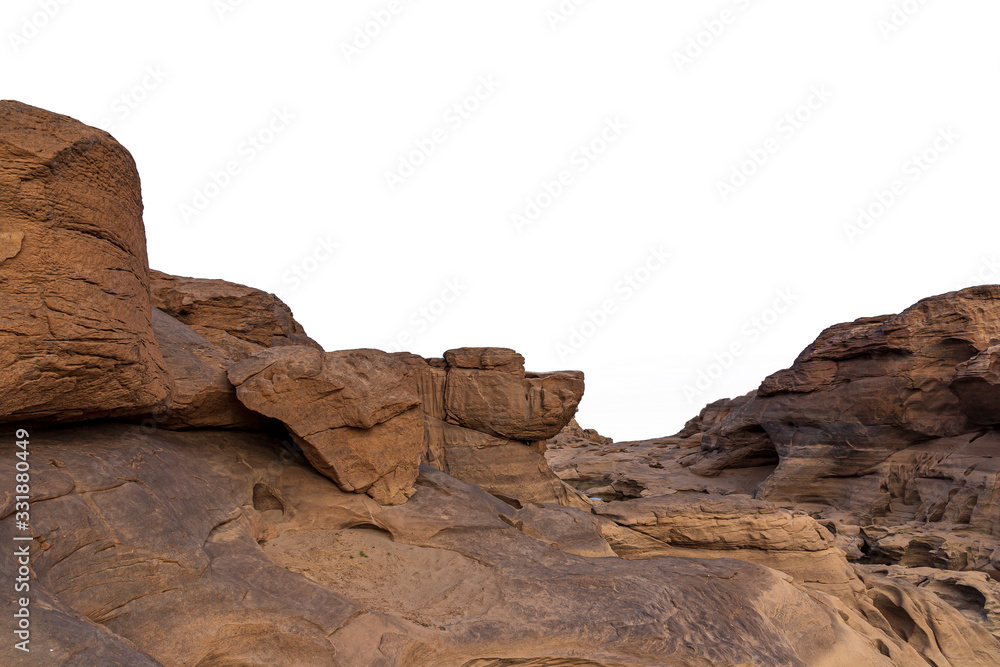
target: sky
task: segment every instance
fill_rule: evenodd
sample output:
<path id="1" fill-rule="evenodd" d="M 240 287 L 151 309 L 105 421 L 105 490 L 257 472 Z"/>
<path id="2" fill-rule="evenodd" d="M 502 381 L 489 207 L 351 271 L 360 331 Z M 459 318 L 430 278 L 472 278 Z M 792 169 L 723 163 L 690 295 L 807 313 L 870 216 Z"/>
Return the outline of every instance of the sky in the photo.
<path id="1" fill-rule="evenodd" d="M 973 284 L 1000 282 L 996 194 L 1000 145 L 1000 57 L 995 33 L 1000 7 L 996 2 L 721 0 L 717 2 L 400 0 L 331 3 L 251 0 L 181 0 L 155 4 L 121 0 L 6 0 L 0 14 L 0 95 L 71 116 L 112 133 L 134 156 L 142 178 L 150 266 L 173 274 L 230 280 L 274 292 L 288 303 L 309 334 L 329 350 L 369 347 L 434 356 L 463 345 L 511 347 L 525 356 L 528 370 L 583 369 L 588 382 L 578 421 L 620 441 L 673 434 L 707 402 L 752 391 L 766 375 L 787 366 L 827 325 L 901 310 L 922 298 Z"/>

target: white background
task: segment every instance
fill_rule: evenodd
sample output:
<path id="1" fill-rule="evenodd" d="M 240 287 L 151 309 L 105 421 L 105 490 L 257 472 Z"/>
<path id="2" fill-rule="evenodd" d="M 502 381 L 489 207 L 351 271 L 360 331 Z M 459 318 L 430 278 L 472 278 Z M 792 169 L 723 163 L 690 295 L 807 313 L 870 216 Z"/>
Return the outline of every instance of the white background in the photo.
<path id="1" fill-rule="evenodd" d="M 919 299 L 969 283 L 997 282 L 995 198 L 1000 147 L 996 2 L 837 1 L 585 2 L 564 17 L 553 2 L 446 0 L 343 2 L 175 0 L 156 4 L 131 0 L 4 0 L 0 25 L 0 95 L 108 127 L 136 158 L 143 182 L 151 266 L 180 275 L 226 278 L 279 293 L 311 334 L 328 349 L 389 346 L 401 335 L 411 337 L 406 347 L 430 357 L 457 346 L 500 345 L 521 351 L 530 370 L 583 369 L 589 384 L 579 420 L 619 440 L 672 434 L 708 400 L 743 393 L 789 362 L 826 326 L 853 318 L 899 311 Z M 511 219 L 565 168 L 573 182 L 520 233 Z M 447 139 L 393 192 L 385 180 L 437 127 Z M 852 243 L 845 229 L 896 180 L 901 193 Z M 749 155 L 775 149 L 725 201 L 718 188 Z M 628 127 L 592 161 L 574 152 L 596 138 L 609 118 Z M 291 122 L 258 151 L 245 142 L 266 128 L 277 110 L 295 115 Z M 397 8 L 366 46 L 344 53 L 373 15 Z M 483 87 L 459 127 L 451 108 L 476 93 L 480 76 L 500 83 L 490 95 Z M 241 171 L 225 187 L 212 189 L 211 176 L 234 160 Z M 647 274 L 640 270 L 654 247 L 672 254 L 666 265 Z M 599 327 L 583 324 L 609 298 L 617 308 Z M 626 274 L 647 279 L 636 292 L 614 287 Z M 436 301 L 452 280 L 462 293 L 446 307 Z M 953 138 L 944 153 L 932 148 L 938 131 L 950 128 Z M 790 290 L 792 307 L 769 311 L 781 290 Z M 207 191 L 214 197 L 194 215 L 181 213 Z M 907 162 L 927 149 L 936 161 L 924 169 Z M 567 355 L 571 332 L 582 327 L 587 337 Z M 823 103 L 809 91 L 824 88 L 833 95 Z M 434 321 L 421 320 L 420 308 L 435 309 Z M 785 114 L 799 112 L 793 133 Z M 689 395 L 701 372 L 703 391 Z M 292 270 L 309 274 L 296 286 Z"/>

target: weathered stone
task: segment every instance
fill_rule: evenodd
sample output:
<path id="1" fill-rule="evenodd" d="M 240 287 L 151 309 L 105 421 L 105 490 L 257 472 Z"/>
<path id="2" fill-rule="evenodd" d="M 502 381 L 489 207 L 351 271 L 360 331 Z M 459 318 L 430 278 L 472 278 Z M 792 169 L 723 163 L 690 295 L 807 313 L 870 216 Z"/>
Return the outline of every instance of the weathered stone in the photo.
<path id="1" fill-rule="evenodd" d="M 679 493 L 599 505 L 595 511 L 600 515 L 655 539 L 656 544 L 643 543 L 639 549 L 627 542 L 614 548 L 625 558 L 644 558 L 670 556 L 706 558 L 734 558 L 763 565 L 786 572 L 805 585 L 839 597 L 852 604 L 856 595 L 864 589 L 842 552 L 835 545 L 833 535 L 808 515 L 778 508 L 768 503 L 738 497 L 716 496 L 694 493 Z"/>
<path id="2" fill-rule="evenodd" d="M 378 350 L 356 350 L 325 353 L 314 348 L 302 346 L 272 347 L 229 368 L 229 379 L 236 386 L 238 399 L 250 409 L 283 422 L 295 434 L 307 457 L 319 471 L 333 479 L 344 491 L 366 492 L 380 502 L 391 504 L 404 502 L 411 494 L 424 446 L 423 420 L 416 408 L 419 404 L 406 363 Z"/>
<path id="3" fill-rule="evenodd" d="M 638 561 L 576 555 L 568 550 L 592 529 L 565 525 L 557 516 L 586 517 L 569 509 L 520 511 L 430 468 L 423 469 L 418 492 L 405 506 L 381 507 L 359 495 L 342 493 L 323 477 L 294 460 L 280 458 L 278 441 L 250 434 L 218 432 L 145 433 L 115 424 L 32 434 L 38 459 L 59 463 L 38 469 L 32 524 L 42 549 L 33 565 L 36 590 L 52 592 L 89 622 L 102 625 L 152 660 L 165 665 L 477 665 L 485 658 L 512 664 L 666 665 L 729 664 L 766 665 L 926 665 L 916 637 L 904 638 L 874 604 L 865 617 L 828 596 L 806 592 L 778 571 L 734 560 L 655 559 Z M 995 640 L 977 635 L 959 614 L 942 624 L 917 615 L 918 604 L 902 606 L 945 658 L 936 665 L 990 665 L 997 649 Z M 15 664 L 10 642 L 0 644 L 0 662 Z M 13 518 L 10 501 L 0 504 L 0 523 L 9 524 Z"/>
<path id="4" fill-rule="evenodd" d="M 513 351 L 495 348 L 465 348 L 446 352 L 445 357 L 449 364 L 444 404 L 450 422 L 495 436 L 512 440 L 531 441 L 543 440 L 554 436 L 573 418 L 584 391 L 584 374 L 577 371 L 524 374 L 523 359 Z"/>
<path id="5" fill-rule="evenodd" d="M 67 421 L 138 415 L 165 401 L 169 385 L 152 331 L 149 292 L 149 279 L 139 177 L 131 154 L 108 134 L 69 118 L 12 101 L 0 101 L 0 369 L 0 422 Z"/>
<path id="6" fill-rule="evenodd" d="M 266 348 L 291 345 L 303 345 L 321 349 L 319 345 L 306 335 L 302 327 L 294 318 L 288 306 L 274 295 L 263 291 L 226 281 L 177 277 L 157 271 L 151 271 L 151 296 L 153 305 L 192 328 L 235 361 L 241 361 Z"/>
<path id="7" fill-rule="evenodd" d="M 951 383 L 951 388 L 958 397 L 961 411 L 974 423 L 988 425 L 1000 425 L 1000 345 L 995 345 L 981 352 L 973 358 L 958 365 L 956 373 Z"/>
<path id="8" fill-rule="evenodd" d="M 154 308 L 153 313 L 153 327 L 171 382 L 170 400 L 164 409 L 148 418 L 158 427 L 176 429 L 199 428 L 222 428 L 255 429 L 264 427 L 268 422 L 261 415 L 249 410 L 238 400 L 235 388 L 228 379 L 227 369 L 233 362 L 214 346 L 188 326 Z"/>

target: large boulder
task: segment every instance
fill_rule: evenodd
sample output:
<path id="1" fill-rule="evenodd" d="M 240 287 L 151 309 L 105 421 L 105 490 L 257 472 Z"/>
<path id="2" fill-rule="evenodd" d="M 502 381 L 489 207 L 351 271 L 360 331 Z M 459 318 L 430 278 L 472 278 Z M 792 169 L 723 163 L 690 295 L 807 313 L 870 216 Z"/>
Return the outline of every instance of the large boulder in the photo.
<path id="1" fill-rule="evenodd" d="M 143 208 L 137 167 L 128 151 L 106 133 L 64 116 L 10 101 L 0 102 L 0 369 L 0 422 L 68 421 L 142 414 L 165 401 L 169 385 L 152 330 L 149 290 L 149 274 L 142 217 Z"/>
<path id="2" fill-rule="evenodd" d="M 571 421 L 583 394 L 583 374 L 575 371 L 541 374 L 525 373 L 523 357 L 512 350 L 501 348 L 462 348 L 447 351 L 441 359 L 426 359 L 410 353 L 398 353 L 394 355 L 409 367 L 414 387 L 420 398 L 424 421 L 425 458 L 430 465 L 461 480 L 479 485 L 498 497 L 513 503 L 551 503 L 584 509 L 591 507 L 588 499 L 561 481 L 550 469 L 544 457 L 545 443 L 542 438 L 556 435 Z"/>
<path id="3" fill-rule="evenodd" d="M 519 441 L 537 441 L 555 436 L 575 414 L 584 391 L 584 373 L 577 371 L 525 374 L 523 357 L 512 350 L 497 348 L 462 348 L 444 353 L 448 371 L 444 404 L 448 419 L 453 423 L 498 437 Z"/>
<path id="4" fill-rule="evenodd" d="M 845 490 L 836 480 L 864 474 L 900 450 L 930 439 L 956 436 L 977 430 L 951 387 L 958 367 L 992 346 L 1000 336 L 1000 286 L 983 286 L 925 299 L 898 315 L 867 318 L 829 328 L 797 358 L 792 367 L 767 377 L 753 396 L 708 431 L 703 441 L 704 457 L 693 469 L 708 476 L 724 469 L 781 461 L 766 490 L 769 497 L 796 497 L 804 501 L 827 502 Z"/>
<path id="5" fill-rule="evenodd" d="M 423 419 L 417 407 L 421 401 L 413 389 L 407 365 L 389 354 L 375 350 L 351 350 L 325 353 L 312 347 L 284 346 L 267 349 L 229 368 L 228 376 L 237 389 L 239 400 L 250 409 L 283 422 L 291 431 L 314 467 L 332 479 L 345 491 L 367 493 L 382 504 L 401 504 L 411 495 L 424 447 Z"/>

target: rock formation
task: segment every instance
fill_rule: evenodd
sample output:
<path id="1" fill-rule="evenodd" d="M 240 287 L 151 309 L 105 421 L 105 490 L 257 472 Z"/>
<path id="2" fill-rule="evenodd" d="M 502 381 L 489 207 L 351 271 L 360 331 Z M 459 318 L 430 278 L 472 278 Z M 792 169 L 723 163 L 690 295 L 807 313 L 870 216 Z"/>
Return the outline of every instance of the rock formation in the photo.
<path id="1" fill-rule="evenodd" d="M 351 492 L 366 492 L 382 504 L 400 504 L 412 495 L 423 448 L 423 420 L 417 409 L 420 401 L 409 381 L 408 366 L 387 353 L 376 350 L 357 350 L 325 353 L 312 347 L 289 346 L 268 349 L 231 367 L 228 373 L 241 402 L 256 412 L 281 420 L 291 431 L 314 467 L 335 481 L 341 489 Z"/>
<path id="2" fill-rule="evenodd" d="M 479 485 L 495 495 L 516 504 L 523 502 L 553 503 L 589 510 L 590 505 L 586 498 L 563 483 L 551 470 L 544 456 L 546 438 L 555 436 L 570 422 L 583 395 L 584 380 L 581 372 L 525 373 L 523 357 L 512 350 L 496 348 L 463 348 L 446 352 L 443 359 L 425 359 L 407 352 L 397 355 L 410 366 L 423 408 L 426 458 L 431 465 L 461 480 Z"/>
<path id="3" fill-rule="evenodd" d="M 580 372 L 528 373 L 519 354 L 502 348 L 461 348 L 436 359 L 371 350 L 325 351 L 309 337 L 278 298 L 245 286 L 148 272 L 137 175 L 129 154 L 107 134 L 39 109 L 4 101 L 0 108 L 0 360 L 0 423 L 30 430 L 30 508 L 10 475 L 0 489 L 2 534 L 31 537 L 28 561 L 9 548 L 0 549 L 0 573 L 25 572 L 32 652 L 0 642 L 1 665 L 270 666 L 373 665 L 419 667 L 742 665 L 960 667 L 997 665 L 997 449 L 992 288 L 923 301 L 912 313 L 836 327 L 786 371 L 746 398 L 710 405 L 676 437 L 617 444 L 572 420 L 585 390 Z M 7 596 L 5 618 L 24 605 Z"/>
<path id="4" fill-rule="evenodd" d="M 756 498 L 784 508 L 805 510 L 832 533 L 836 544 L 856 565 L 861 579 L 868 583 L 878 576 L 881 601 L 907 596 L 911 585 L 928 591 L 995 634 L 996 581 L 1000 576 L 1000 431 L 996 430 L 996 341 L 1000 339 L 1000 286 L 971 288 L 926 299 L 897 315 L 863 319 L 829 328 L 790 367 L 765 379 L 759 389 L 741 398 L 713 402 L 675 436 L 642 442 L 569 446 L 559 435 L 549 453 L 550 464 L 564 480 L 589 494 L 603 491 L 607 500 L 643 498 L 625 503 L 611 502 L 608 507 L 638 503 L 676 503 L 674 495 L 702 497 L 706 493 L 729 498 Z M 633 511 L 618 518 L 634 522 Z M 697 549 L 714 549 L 710 540 Z"/>
<path id="5" fill-rule="evenodd" d="M 139 178 L 132 156 L 108 134 L 66 117 L 7 100 L 0 107 L 0 315 L 0 422 L 67 421 L 139 414 L 165 401 L 169 385 L 153 332 L 149 299 L 149 278 Z"/>

